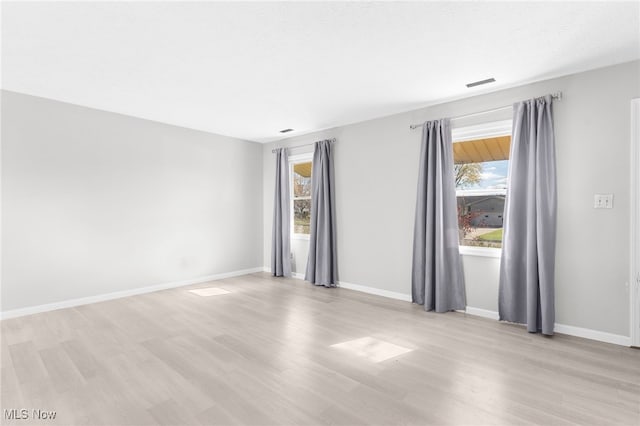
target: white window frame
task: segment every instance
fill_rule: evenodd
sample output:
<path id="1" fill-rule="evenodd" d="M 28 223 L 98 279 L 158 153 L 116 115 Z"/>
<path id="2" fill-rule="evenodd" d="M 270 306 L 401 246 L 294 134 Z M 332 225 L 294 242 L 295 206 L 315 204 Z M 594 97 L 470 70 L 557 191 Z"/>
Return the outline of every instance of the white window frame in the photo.
<path id="1" fill-rule="evenodd" d="M 452 142 L 455 143 L 500 136 L 511 135 L 512 131 L 512 120 L 501 120 L 457 128 L 452 129 Z M 466 246 L 460 245 L 459 250 L 460 254 L 465 255 L 485 257 L 501 258 L 502 248 Z M 461 196 L 479 195 L 488 194 L 487 190 L 456 190 L 456 197 Z M 489 190 L 491 194 L 500 193 L 504 191 L 504 195 L 506 195 L 506 190 Z"/>
<path id="2" fill-rule="evenodd" d="M 313 162 L 313 152 L 308 153 L 293 155 L 289 157 L 289 176 L 290 198 L 290 205 L 289 209 L 290 213 L 290 234 L 292 239 L 301 240 L 310 240 L 310 234 L 301 234 L 293 232 L 295 228 L 294 211 L 294 181 L 293 177 L 294 173 L 294 164 Z M 313 163 L 312 167 L 313 170 Z"/>

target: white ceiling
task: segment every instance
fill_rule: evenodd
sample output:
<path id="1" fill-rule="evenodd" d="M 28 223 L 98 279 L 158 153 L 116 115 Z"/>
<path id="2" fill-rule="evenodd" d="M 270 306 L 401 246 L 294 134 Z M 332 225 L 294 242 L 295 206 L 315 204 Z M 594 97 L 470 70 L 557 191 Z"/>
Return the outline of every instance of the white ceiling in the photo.
<path id="1" fill-rule="evenodd" d="M 15 91 L 264 143 L 285 137 L 277 131 L 290 127 L 296 129 L 286 137 L 414 109 L 434 103 L 640 58 L 640 2 L 537 3 L 533 2 L 485 3 L 436 2 L 420 3 L 321 2 L 317 3 L 176 3 L 156 2 L 134 3 L 2 3 L 2 88 Z M 494 76 L 497 83 L 469 90 L 464 84 Z"/>

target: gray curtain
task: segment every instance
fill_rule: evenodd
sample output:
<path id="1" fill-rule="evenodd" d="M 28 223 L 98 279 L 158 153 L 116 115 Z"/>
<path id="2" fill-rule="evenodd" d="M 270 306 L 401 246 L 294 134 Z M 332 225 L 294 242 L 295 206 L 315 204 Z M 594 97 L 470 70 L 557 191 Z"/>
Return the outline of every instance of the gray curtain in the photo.
<path id="1" fill-rule="evenodd" d="M 335 185 L 332 146 L 332 141 L 327 140 L 314 143 L 311 211 L 310 238 L 309 251 L 305 279 L 313 284 L 329 287 L 334 287 L 338 284 L 337 271 L 335 201 Z"/>
<path id="2" fill-rule="evenodd" d="M 289 181 L 289 169 L 287 148 L 280 148 L 275 151 L 276 162 L 275 185 L 272 236 L 271 265 L 271 269 L 273 276 L 280 276 L 291 277 L 290 241 L 290 204 Z"/>
<path id="3" fill-rule="evenodd" d="M 412 280 L 412 299 L 414 303 L 424 305 L 424 310 L 440 312 L 465 309 L 466 305 L 465 286 L 461 258 L 459 252 L 457 206 L 455 187 L 452 140 L 449 119 L 442 119 L 424 123 L 423 127 L 414 233 Z"/>
<path id="4" fill-rule="evenodd" d="M 514 113 L 507 195 L 505 207 L 503 247 L 500 270 L 499 313 L 501 320 L 526 324 L 529 332 L 541 332 L 549 335 L 553 334 L 555 318 L 554 301 L 554 278 L 557 200 L 556 183 L 555 145 L 552 112 L 552 96 L 543 97 L 514 104 Z"/>

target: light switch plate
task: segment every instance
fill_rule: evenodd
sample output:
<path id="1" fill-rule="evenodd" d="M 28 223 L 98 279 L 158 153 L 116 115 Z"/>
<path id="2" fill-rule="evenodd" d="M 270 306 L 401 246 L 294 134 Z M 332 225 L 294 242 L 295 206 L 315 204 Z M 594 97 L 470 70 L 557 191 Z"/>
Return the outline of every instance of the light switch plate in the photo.
<path id="1" fill-rule="evenodd" d="M 594 208 L 597 209 L 609 209 L 613 208 L 613 194 L 594 194 Z"/>

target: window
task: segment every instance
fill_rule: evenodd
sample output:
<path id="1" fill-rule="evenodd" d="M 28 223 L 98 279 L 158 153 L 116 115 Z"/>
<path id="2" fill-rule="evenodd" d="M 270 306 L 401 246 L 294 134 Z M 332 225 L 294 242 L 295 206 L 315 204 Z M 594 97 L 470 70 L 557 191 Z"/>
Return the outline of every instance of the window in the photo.
<path id="1" fill-rule="evenodd" d="M 454 166 L 457 200 L 460 246 L 502 248 L 504 203 L 506 197 L 508 164 L 511 136 L 511 120 L 508 120 L 453 130 Z"/>
<path id="2" fill-rule="evenodd" d="M 308 238 L 310 233 L 311 197 L 311 183 L 312 167 L 311 154 L 295 156 L 290 157 L 290 177 L 292 232 L 294 238 Z"/>

